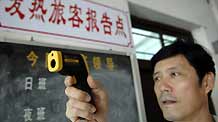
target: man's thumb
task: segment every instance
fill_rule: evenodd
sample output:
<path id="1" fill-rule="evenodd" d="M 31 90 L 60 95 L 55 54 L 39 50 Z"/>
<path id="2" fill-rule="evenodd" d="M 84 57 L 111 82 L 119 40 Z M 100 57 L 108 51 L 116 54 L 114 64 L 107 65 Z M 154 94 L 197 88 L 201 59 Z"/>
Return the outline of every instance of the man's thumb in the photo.
<path id="1" fill-rule="evenodd" d="M 101 89 L 102 87 L 101 83 L 99 81 L 95 81 L 91 75 L 90 74 L 87 78 L 88 83 L 91 89 Z"/>

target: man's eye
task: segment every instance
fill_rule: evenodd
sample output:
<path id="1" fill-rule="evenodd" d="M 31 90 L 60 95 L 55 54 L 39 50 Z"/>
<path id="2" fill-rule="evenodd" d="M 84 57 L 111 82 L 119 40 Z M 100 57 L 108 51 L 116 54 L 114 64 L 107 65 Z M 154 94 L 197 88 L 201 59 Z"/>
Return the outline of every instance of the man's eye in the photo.
<path id="1" fill-rule="evenodd" d="M 172 72 L 171 75 L 171 77 L 175 77 L 179 76 L 180 73 L 176 72 Z"/>
<path id="2" fill-rule="evenodd" d="M 154 82 L 156 82 L 160 80 L 160 77 L 155 77 L 153 78 Z"/>

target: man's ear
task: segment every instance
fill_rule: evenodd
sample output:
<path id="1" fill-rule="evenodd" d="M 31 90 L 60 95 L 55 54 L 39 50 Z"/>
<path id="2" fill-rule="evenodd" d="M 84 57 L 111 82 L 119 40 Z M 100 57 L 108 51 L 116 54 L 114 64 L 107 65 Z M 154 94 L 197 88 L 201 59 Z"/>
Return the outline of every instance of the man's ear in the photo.
<path id="1" fill-rule="evenodd" d="M 202 83 L 202 87 L 206 88 L 205 89 L 205 94 L 207 94 L 212 90 L 214 86 L 215 78 L 214 73 L 210 72 L 206 74 L 203 79 Z"/>

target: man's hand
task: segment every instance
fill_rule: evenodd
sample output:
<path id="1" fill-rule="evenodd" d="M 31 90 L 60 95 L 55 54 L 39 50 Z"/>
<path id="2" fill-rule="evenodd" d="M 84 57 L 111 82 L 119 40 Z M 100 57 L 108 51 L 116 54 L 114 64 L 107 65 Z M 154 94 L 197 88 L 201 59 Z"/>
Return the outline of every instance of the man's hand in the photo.
<path id="1" fill-rule="evenodd" d="M 90 122 L 106 122 L 107 115 L 108 109 L 108 97 L 106 92 L 100 82 L 93 80 L 94 79 L 90 76 L 88 76 L 87 80 L 89 85 L 92 90 L 92 94 L 94 99 L 94 105 L 93 105 L 89 103 L 91 100 L 91 96 L 87 93 L 86 92 L 81 90 L 74 87 L 73 86 L 74 82 L 75 82 L 71 76 L 67 76 L 65 79 L 65 83 L 66 87 L 65 92 L 69 99 L 66 105 L 66 116 L 73 122 L 79 122 L 79 117 L 84 118 Z"/>

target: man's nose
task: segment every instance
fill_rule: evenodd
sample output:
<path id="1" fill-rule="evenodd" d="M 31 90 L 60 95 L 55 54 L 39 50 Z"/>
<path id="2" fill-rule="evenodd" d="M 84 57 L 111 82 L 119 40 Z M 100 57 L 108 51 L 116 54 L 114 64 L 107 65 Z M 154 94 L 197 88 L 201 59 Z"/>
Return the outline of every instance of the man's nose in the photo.
<path id="1" fill-rule="evenodd" d="M 170 78 L 166 78 L 168 77 L 164 78 L 160 81 L 159 88 L 159 89 L 161 92 L 166 91 L 171 92 L 173 88 L 172 89 L 172 85 L 170 81 Z"/>

